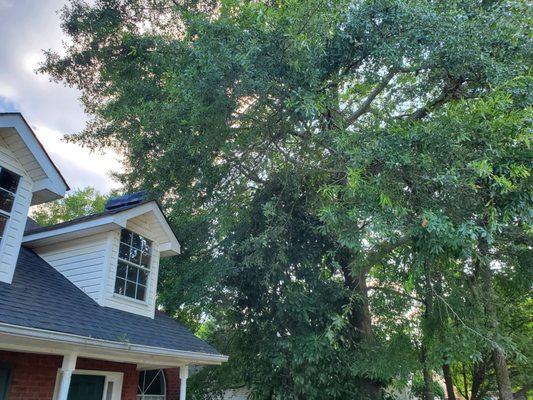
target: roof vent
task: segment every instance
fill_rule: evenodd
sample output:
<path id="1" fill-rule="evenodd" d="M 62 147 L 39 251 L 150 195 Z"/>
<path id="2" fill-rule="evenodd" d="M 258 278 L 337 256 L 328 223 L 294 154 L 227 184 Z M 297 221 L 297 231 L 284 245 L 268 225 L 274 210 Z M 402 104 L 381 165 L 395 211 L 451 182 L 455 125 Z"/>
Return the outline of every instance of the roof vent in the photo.
<path id="1" fill-rule="evenodd" d="M 144 191 L 140 191 L 135 193 L 112 198 L 107 201 L 105 205 L 105 211 L 115 210 L 126 207 L 141 203 L 142 201 L 146 199 L 148 193 L 145 189 Z"/>

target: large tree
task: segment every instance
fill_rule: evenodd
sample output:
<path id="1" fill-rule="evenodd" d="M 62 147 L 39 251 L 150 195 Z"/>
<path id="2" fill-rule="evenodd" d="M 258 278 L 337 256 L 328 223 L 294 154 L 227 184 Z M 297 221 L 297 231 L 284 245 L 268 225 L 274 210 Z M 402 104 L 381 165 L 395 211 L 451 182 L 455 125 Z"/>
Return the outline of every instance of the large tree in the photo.
<path id="1" fill-rule="evenodd" d="M 492 344 L 502 399 L 510 399 L 504 346 L 492 336 L 503 333 L 494 304 L 498 294 L 488 255 L 499 247 L 491 241 L 501 223 L 523 227 L 523 214 L 495 205 L 506 198 L 492 190 L 495 181 L 505 184 L 500 173 L 482 175 L 488 164 L 508 162 L 489 150 L 500 143 L 494 137 L 461 150 L 461 132 L 442 129 L 440 123 L 465 128 L 469 120 L 455 121 L 469 107 L 454 112 L 462 100 L 485 98 L 496 88 L 529 71 L 528 3 L 520 1 L 460 1 L 442 2 L 382 0 L 219 2 L 152 0 L 100 0 L 90 4 L 75 0 L 62 10 L 63 30 L 71 38 L 62 55 L 49 51 L 42 71 L 82 90 L 82 101 L 93 120 L 73 139 L 93 147 L 110 146 L 124 153 L 127 170 L 122 178 L 125 186 L 149 188 L 162 199 L 184 244 L 184 257 L 166 265 L 162 273 L 160 302 L 169 311 L 195 326 L 208 314 L 227 340 L 240 378 L 260 398 L 377 398 L 390 381 L 418 368 L 424 373 L 427 398 L 431 396 L 431 377 L 436 365 L 445 365 L 460 345 L 447 349 L 437 344 L 455 342 L 446 335 L 464 335 L 459 305 L 469 311 L 483 303 L 484 322 L 481 336 Z M 458 272 L 470 268 L 478 272 L 468 288 Z M 479 287 L 484 294 L 478 303 L 468 305 L 469 291 Z M 434 320 L 446 308 L 454 318 Z M 530 197 L 522 195 L 521 209 L 530 206 Z M 459 185 L 455 179 L 468 179 L 468 185 Z M 529 174 L 527 162 L 518 173 Z M 502 212 L 508 219 L 492 218 Z"/>

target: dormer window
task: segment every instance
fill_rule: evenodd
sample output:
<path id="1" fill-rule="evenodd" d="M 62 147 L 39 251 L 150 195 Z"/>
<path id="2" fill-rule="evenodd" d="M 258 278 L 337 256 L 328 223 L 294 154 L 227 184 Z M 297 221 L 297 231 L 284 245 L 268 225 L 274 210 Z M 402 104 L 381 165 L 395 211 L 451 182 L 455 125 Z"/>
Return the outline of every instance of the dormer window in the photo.
<path id="1" fill-rule="evenodd" d="M 148 278 L 150 271 L 150 265 L 152 242 L 140 235 L 122 228 L 120 240 L 117 270 L 115 285 L 115 293 L 139 300 L 144 301 L 146 296 Z"/>
<path id="2" fill-rule="evenodd" d="M 1 243 L 5 228 L 10 217 L 14 202 L 20 178 L 20 176 L 5 168 L 0 167 L 0 241 Z"/>

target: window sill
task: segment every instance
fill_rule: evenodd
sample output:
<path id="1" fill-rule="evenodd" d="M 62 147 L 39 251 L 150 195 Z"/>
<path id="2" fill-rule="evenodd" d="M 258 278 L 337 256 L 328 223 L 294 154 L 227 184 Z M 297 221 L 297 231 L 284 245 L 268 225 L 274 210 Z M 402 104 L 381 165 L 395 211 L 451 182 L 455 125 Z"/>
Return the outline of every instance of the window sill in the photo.
<path id="1" fill-rule="evenodd" d="M 140 300 L 136 299 L 123 295 L 117 293 L 113 293 L 112 297 L 114 298 L 128 302 L 134 303 L 140 305 L 147 306 L 149 305 L 147 301 L 145 300 Z"/>

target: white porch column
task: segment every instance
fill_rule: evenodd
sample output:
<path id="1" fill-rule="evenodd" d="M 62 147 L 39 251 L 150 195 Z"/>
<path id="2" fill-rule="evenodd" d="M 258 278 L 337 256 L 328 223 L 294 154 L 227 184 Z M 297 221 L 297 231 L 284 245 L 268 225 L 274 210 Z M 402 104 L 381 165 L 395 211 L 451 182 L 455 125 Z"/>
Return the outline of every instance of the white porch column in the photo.
<path id="1" fill-rule="evenodd" d="M 70 353 L 63 356 L 62 367 L 60 371 L 58 391 L 57 400 L 67 400 L 72 374 L 76 367 L 77 355 L 76 353 Z"/>
<path id="2" fill-rule="evenodd" d="M 180 400 L 186 400 L 186 387 L 188 376 L 188 365 L 182 365 L 179 370 L 180 378 Z"/>

